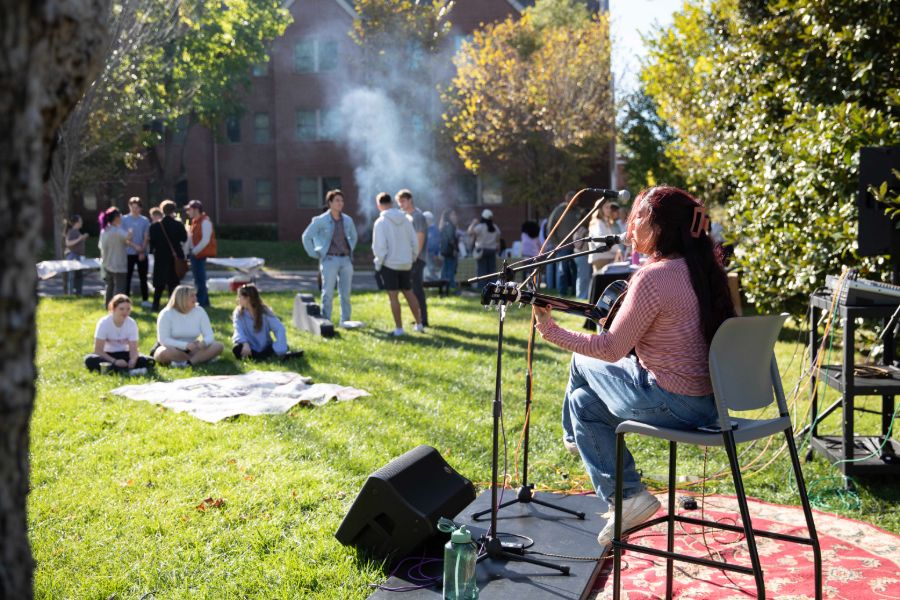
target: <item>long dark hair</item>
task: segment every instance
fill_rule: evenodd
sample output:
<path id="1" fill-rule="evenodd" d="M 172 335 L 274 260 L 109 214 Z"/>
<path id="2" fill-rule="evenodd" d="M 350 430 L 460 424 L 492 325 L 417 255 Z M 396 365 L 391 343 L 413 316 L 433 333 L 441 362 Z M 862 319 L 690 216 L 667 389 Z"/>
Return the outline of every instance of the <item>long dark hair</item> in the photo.
<path id="1" fill-rule="evenodd" d="M 257 287 L 253 284 L 245 284 L 239 288 L 239 295 L 249 299 L 251 308 L 251 313 L 254 318 L 254 331 L 260 331 L 263 325 L 263 319 L 266 314 L 271 313 L 271 309 L 262 301 Z M 240 306 L 235 308 L 236 314 L 243 310 Z"/>
<path id="2" fill-rule="evenodd" d="M 495 231 L 495 227 L 492 218 L 486 218 L 482 217 L 480 222 L 486 224 L 487 231 L 492 233 Z"/>
<path id="3" fill-rule="evenodd" d="M 705 338 L 709 343 L 724 320 L 736 315 L 727 283 L 727 277 L 722 262 L 723 254 L 720 246 L 715 245 L 704 226 L 703 219 L 698 217 L 706 213 L 701 202 L 683 190 L 668 186 L 659 186 L 642 191 L 637 197 L 629 217 L 629 224 L 638 212 L 642 201 L 646 201 L 650 208 L 649 222 L 654 231 L 653 241 L 654 251 L 653 256 L 658 258 L 680 255 L 685 259 L 689 270 L 691 283 L 699 303 L 701 322 Z"/>

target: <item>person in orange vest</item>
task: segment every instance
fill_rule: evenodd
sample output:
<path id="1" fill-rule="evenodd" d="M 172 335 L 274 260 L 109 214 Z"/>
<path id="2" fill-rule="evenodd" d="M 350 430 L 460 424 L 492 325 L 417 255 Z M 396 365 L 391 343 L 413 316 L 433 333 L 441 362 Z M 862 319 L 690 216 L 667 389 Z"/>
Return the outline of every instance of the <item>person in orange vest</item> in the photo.
<path id="1" fill-rule="evenodd" d="M 190 220 L 188 240 L 191 268 L 194 280 L 194 285 L 197 291 L 197 303 L 204 308 L 210 306 L 207 288 L 206 275 L 206 258 L 216 257 L 217 247 L 215 234 L 211 220 L 204 211 L 202 203 L 198 200 L 194 199 L 187 204 L 186 209 Z"/>

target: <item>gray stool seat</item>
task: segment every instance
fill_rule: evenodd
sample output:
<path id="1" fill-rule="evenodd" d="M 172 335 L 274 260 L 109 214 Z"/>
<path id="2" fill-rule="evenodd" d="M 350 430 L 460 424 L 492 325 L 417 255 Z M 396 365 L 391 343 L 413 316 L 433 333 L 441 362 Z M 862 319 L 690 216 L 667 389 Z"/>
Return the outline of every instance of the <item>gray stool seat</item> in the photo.
<path id="1" fill-rule="evenodd" d="M 759 536 L 812 546 L 814 558 L 815 598 L 822 599 L 822 557 L 794 439 L 793 429 L 774 353 L 774 346 L 787 314 L 781 315 L 730 318 L 721 324 L 710 345 L 709 354 L 710 375 L 718 414 L 718 425 L 711 430 L 686 430 L 658 427 L 635 421 L 625 421 L 616 428 L 616 453 L 615 526 L 612 544 L 614 558 L 613 599 L 620 600 L 622 550 L 648 554 L 666 559 L 666 598 L 672 598 L 673 560 L 754 575 L 758 599 L 765 598 L 764 575 L 755 539 Z M 747 504 L 735 443 L 752 441 L 777 434 L 784 434 L 810 537 L 802 537 L 754 529 Z M 722 446 L 727 452 L 741 517 L 741 524 L 732 525 L 675 514 L 676 475 L 676 450 L 678 442 L 704 446 Z M 626 532 L 622 532 L 622 481 L 625 447 L 624 434 L 639 434 L 669 441 L 668 515 L 647 521 Z M 744 533 L 751 565 L 747 566 L 674 553 L 674 527 L 677 522 Z M 662 523 L 667 523 L 667 551 L 662 551 L 622 541 L 626 535 Z M 775 401 L 778 417 L 751 419 L 735 416 L 732 412 L 766 409 Z"/>
<path id="2" fill-rule="evenodd" d="M 684 430 L 659 427 L 635 421 L 625 421 L 616 428 L 616 433 L 637 433 L 645 436 L 701 446 L 720 447 L 726 445 L 721 432 L 710 432 L 698 430 Z M 733 435 L 735 443 L 741 443 L 780 433 L 792 425 L 788 417 L 782 417 L 758 420 L 732 417 L 731 422 L 733 428 Z"/>

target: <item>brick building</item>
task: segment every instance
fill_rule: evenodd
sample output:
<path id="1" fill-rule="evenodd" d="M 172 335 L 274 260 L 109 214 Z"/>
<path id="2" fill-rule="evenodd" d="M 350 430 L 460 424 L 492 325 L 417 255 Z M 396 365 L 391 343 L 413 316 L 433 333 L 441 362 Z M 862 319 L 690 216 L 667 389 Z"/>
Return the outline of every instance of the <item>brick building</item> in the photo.
<path id="1" fill-rule="evenodd" d="M 335 105 L 342 92 L 359 81 L 360 48 L 348 35 L 356 16 L 351 0 L 289 0 L 286 4 L 294 19 L 283 35 L 272 43 L 269 63 L 255 67 L 243 114 L 227 119 L 218 132 L 195 126 L 168 148 L 173 160 L 183 160 L 182 176 L 175 187 L 175 199 L 182 205 L 192 198 L 200 199 L 218 224 L 276 224 L 279 239 L 296 239 L 312 217 L 320 213 L 325 191 L 338 187 L 345 191 L 346 211 L 364 225 L 371 219 L 372 198 L 361 196 L 354 173 L 360 162 L 336 134 L 334 122 Z M 496 177 L 470 175 L 458 164 L 443 164 L 440 177 L 419 189 L 412 183 L 396 186 L 412 188 L 418 206 L 438 212 L 443 208 L 456 205 L 463 224 L 486 208 L 490 207 L 508 242 L 518 238 L 519 226 L 526 217 L 527 207 L 504 202 L 502 187 Z M 499 21 L 520 14 L 525 6 L 517 0 L 457 0 L 451 16 L 453 31 L 449 42 L 456 46 L 482 23 Z M 161 198 L 153 169 L 146 163 L 130 179 L 123 196 L 139 195 L 155 205 Z M 414 132 L 423 127 L 417 115 L 402 114 L 403 126 Z M 105 204 L 89 197 L 82 208 L 87 215 Z M 608 184 L 608 168 L 602 168 L 592 186 Z M 439 117 L 440 107 L 435 108 L 431 124 Z M 592 8 L 605 8 L 605 0 L 599 6 L 594 2 Z M 384 186 L 383 191 L 396 192 L 390 186 Z M 156 154 L 165 158 L 161 147 Z"/>

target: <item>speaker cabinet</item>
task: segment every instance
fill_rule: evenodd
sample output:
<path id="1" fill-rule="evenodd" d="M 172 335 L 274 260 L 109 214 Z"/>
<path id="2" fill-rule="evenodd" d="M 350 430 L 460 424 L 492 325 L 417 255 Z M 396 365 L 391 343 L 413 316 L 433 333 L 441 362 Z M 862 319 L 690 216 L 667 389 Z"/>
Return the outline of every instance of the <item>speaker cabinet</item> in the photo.
<path id="1" fill-rule="evenodd" d="M 476 495 L 473 484 L 457 472 L 444 460 L 436 449 L 422 444 L 399 457 L 370 475 L 352 505 L 335 535 L 342 544 L 354 546 L 377 557 L 392 555 L 396 558 L 403 557 L 438 533 L 437 522 L 441 517 L 453 518 L 473 501 Z"/>

